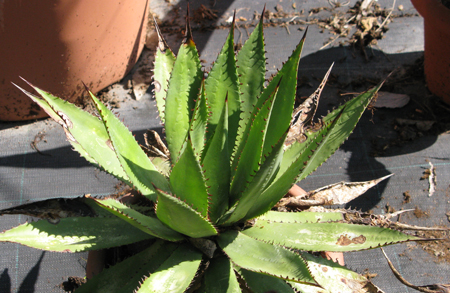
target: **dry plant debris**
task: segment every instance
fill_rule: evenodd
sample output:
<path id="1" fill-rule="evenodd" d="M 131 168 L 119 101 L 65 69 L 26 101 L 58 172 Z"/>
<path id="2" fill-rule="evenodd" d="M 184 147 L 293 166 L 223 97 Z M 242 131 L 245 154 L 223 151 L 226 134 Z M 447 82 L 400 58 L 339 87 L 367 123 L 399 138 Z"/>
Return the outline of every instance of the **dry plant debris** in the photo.
<path id="1" fill-rule="evenodd" d="M 430 168 L 429 168 L 425 170 L 421 179 L 428 179 L 429 185 L 428 192 L 428 196 L 430 197 L 435 193 L 436 189 L 436 167 L 430 162 L 432 161 L 428 161 Z"/>
<path id="2" fill-rule="evenodd" d="M 43 153 L 40 150 L 37 145 L 41 142 L 47 143 L 47 141 L 45 138 L 45 132 L 40 131 L 36 135 L 34 139 L 30 144 L 31 148 L 37 152 L 39 154 L 45 156 L 51 156 L 51 154 Z"/>
<path id="3" fill-rule="evenodd" d="M 399 94 L 382 91 L 380 91 L 374 104 L 375 109 L 376 108 L 401 108 L 405 106 L 409 103 L 410 99 L 409 95 L 403 94 Z"/>
<path id="4" fill-rule="evenodd" d="M 444 227 L 448 230 L 434 231 L 419 231 L 415 234 L 420 237 L 425 237 L 428 239 L 441 239 L 439 240 L 426 242 L 418 242 L 422 249 L 428 253 L 433 256 L 436 262 L 445 262 L 450 263 L 450 238 L 449 240 L 450 234 L 448 228 Z"/>
<path id="5" fill-rule="evenodd" d="M 450 284 L 435 284 L 431 285 L 419 286 L 414 285 L 405 279 L 395 267 L 389 259 L 387 255 L 384 251 L 383 248 L 380 248 L 383 254 L 387 261 L 390 268 L 395 276 L 400 282 L 409 287 L 419 291 L 419 292 L 434 293 L 449 293 L 450 291 Z"/>
<path id="6" fill-rule="evenodd" d="M 325 205 L 345 204 L 356 198 L 380 182 L 392 176 L 394 174 L 390 174 L 381 178 L 363 182 L 341 182 L 325 186 L 316 190 L 307 193 L 302 196 L 294 197 L 287 197 L 283 198 L 277 203 L 276 207 L 290 206 L 292 208 L 296 208 Z"/>
<path id="7" fill-rule="evenodd" d="M 211 9 L 202 4 L 199 8 L 194 11 L 193 21 L 200 24 L 204 22 L 204 20 L 214 20 L 218 18 L 217 14 L 218 12 L 217 10 Z"/>
<path id="8" fill-rule="evenodd" d="M 298 9 L 297 5 L 294 4 L 288 9 L 279 4 L 272 8 L 268 7 L 265 11 L 265 26 L 284 26 L 289 34 L 289 25 L 299 25 L 298 29 L 303 30 L 306 25 L 317 25 L 325 31 L 325 29 L 336 36 L 325 43 L 322 49 L 334 43 L 338 38 L 347 38 L 346 43 L 350 44 L 354 44 L 362 48 L 368 45 L 375 45 L 376 41 L 382 38 L 384 33 L 388 30 L 388 25 L 394 17 L 411 16 L 405 13 L 399 14 L 393 14 L 395 7 L 395 0 L 391 8 L 381 8 L 377 2 L 372 0 L 357 1 L 354 6 L 349 6 L 349 2 L 330 1 L 328 6 L 324 6 L 313 8 L 306 12 Z M 231 24 L 229 17 L 217 22 L 218 16 L 218 10 L 214 10 L 214 4 L 209 7 L 202 4 L 194 11 L 192 19 L 197 24 L 192 26 L 192 30 L 199 30 L 223 28 L 229 28 Z M 174 6 L 168 15 L 163 21 L 158 21 L 158 25 L 163 33 L 180 33 L 184 30 L 184 26 L 180 21 L 180 16 L 179 7 Z M 246 17 L 237 16 L 238 24 L 246 28 L 255 26 L 261 16 L 256 10 L 253 15 L 253 19 L 248 20 Z M 244 7 L 240 9 L 248 10 L 251 8 Z"/>

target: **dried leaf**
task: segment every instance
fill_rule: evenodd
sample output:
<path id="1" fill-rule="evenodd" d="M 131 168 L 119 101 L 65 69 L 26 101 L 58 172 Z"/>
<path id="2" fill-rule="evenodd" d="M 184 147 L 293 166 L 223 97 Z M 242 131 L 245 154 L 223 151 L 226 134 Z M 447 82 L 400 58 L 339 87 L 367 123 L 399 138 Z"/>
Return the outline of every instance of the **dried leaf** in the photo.
<path id="1" fill-rule="evenodd" d="M 378 94 L 374 107 L 377 108 L 401 108 L 408 104 L 410 100 L 409 96 L 405 94 L 399 94 L 387 92 L 382 92 L 381 90 Z"/>
<path id="2" fill-rule="evenodd" d="M 293 198 L 283 198 L 277 205 L 278 207 L 287 205 L 294 206 L 311 206 L 322 205 L 345 204 L 365 193 L 366 191 L 380 182 L 392 176 L 394 174 L 390 174 L 381 178 L 369 181 L 361 182 L 341 182 L 325 186 L 316 190 L 309 192 L 305 199 L 292 197 Z"/>
<path id="3" fill-rule="evenodd" d="M 305 133 L 307 128 L 311 126 L 314 116 L 316 112 L 320 96 L 323 89 L 326 83 L 332 68 L 333 63 L 325 75 L 321 83 L 315 92 L 303 102 L 300 106 L 295 109 L 293 113 L 289 131 L 285 141 L 285 145 L 291 145 L 294 141 L 303 142 L 306 138 Z"/>
<path id="4" fill-rule="evenodd" d="M 433 125 L 436 122 L 432 121 L 427 121 L 417 120 L 407 119 L 397 118 L 396 121 L 397 124 L 401 126 L 405 126 L 403 125 L 410 126 L 415 126 L 420 131 L 426 131 L 430 130 Z"/>
<path id="5" fill-rule="evenodd" d="M 379 24 L 377 20 L 377 17 L 365 17 L 361 19 L 361 25 L 365 33 L 369 31 L 375 26 L 379 27 Z"/>
<path id="6" fill-rule="evenodd" d="M 146 151 L 152 156 L 161 157 L 166 159 L 169 158 L 169 151 L 166 146 L 161 139 L 159 135 L 156 131 L 152 130 L 148 130 L 144 135 L 144 138 L 146 146 Z"/>

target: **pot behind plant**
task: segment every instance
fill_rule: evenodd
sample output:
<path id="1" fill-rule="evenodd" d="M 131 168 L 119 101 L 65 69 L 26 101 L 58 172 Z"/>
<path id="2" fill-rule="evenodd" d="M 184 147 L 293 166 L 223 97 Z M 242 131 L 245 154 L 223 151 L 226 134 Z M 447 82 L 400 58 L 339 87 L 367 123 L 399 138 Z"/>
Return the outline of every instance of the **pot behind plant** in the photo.
<path id="1" fill-rule="evenodd" d="M 450 104 L 450 21 L 450 9 L 443 5 L 441 0 L 410 0 L 424 19 L 425 43 L 425 59 L 424 68 L 427 84 L 430 91 L 441 98 L 445 103 Z"/>
<path id="2" fill-rule="evenodd" d="M 40 87 L 53 89 L 54 93 L 72 102 L 81 97 L 83 90 L 82 81 L 90 83 L 86 84 L 94 93 L 121 79 L 129 72 L 137 60 L 143 47 L 146 33 L 149 0 L 43 0 L 39 1 L 25 0 L 20 1 L 6 0 L 0 2 L 0 120 L 7 121 L 27 120 L 45 117 L 45 113 L 13 86 L 10 82 L 19 83 L 19 75 Z"/>

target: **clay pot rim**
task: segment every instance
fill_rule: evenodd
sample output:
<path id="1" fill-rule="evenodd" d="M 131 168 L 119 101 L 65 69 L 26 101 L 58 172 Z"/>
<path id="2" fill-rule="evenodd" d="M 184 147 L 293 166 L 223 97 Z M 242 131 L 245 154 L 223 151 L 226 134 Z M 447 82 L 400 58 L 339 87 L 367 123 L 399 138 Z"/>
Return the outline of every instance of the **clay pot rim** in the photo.
<path id="1" fill-rule="evenodd" d="M 412 3 L 422 17 L 426 18 L 426 21 L 428 21 L 440 26 L 447 26 L 449 22 L 450 16 L 450 9 L 443 5 L 440 0 L 411 0 Z"/>

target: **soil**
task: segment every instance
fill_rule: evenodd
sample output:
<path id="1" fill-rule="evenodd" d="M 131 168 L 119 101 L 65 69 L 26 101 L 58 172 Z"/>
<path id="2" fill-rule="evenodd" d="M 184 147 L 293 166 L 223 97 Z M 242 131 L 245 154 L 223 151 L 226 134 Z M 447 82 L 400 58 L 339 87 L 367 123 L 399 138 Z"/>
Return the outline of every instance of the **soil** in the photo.
<path id="1" fill-rule="evenodd" d="M 405 204 L 411 202 L 411 196 L 409 191 L 405 191 L 403 194 L 403 198 L 404 198 L 402 203 Z"/>
<path id="2" fill-rule="evenodd" d="M 431 255 L 432 255 L 435 262 L 445 262 L 450 263 L 450 231 L 421 231 L 416 233 L 417 236 L 426 238 L 430 239 L 441 239 L 443 240 L 427 241 L 423 241 L 417 242 L 422 249 Z M 449 228 L 447 227 L 441 227 L 444 228 Z"/>
<path id="3" fill-rule="evenodd" d="M 417 206 L 416 206 L 413 213 L 414 214 L 416 218 L 420 219 L 421 218 L 428 218 L 429 216 L 428 212 L 422 210 Z"/>
<path id="4" fill-rule="evenodd" d="M 58 286 L 61 289 L 67 292 L 73 292 L 83 284 L 86 283 L 86 279 L 80 277 L 70 276 L 67 281 L 65 281 Z"/>
<path id="5" fill-rule="evenodd" d="M 388 213 L 395 213 L 396 211 L 397 210 L 393 207 L 388 203 L 387 203 L 385 207 L 385 212 Z"/>

